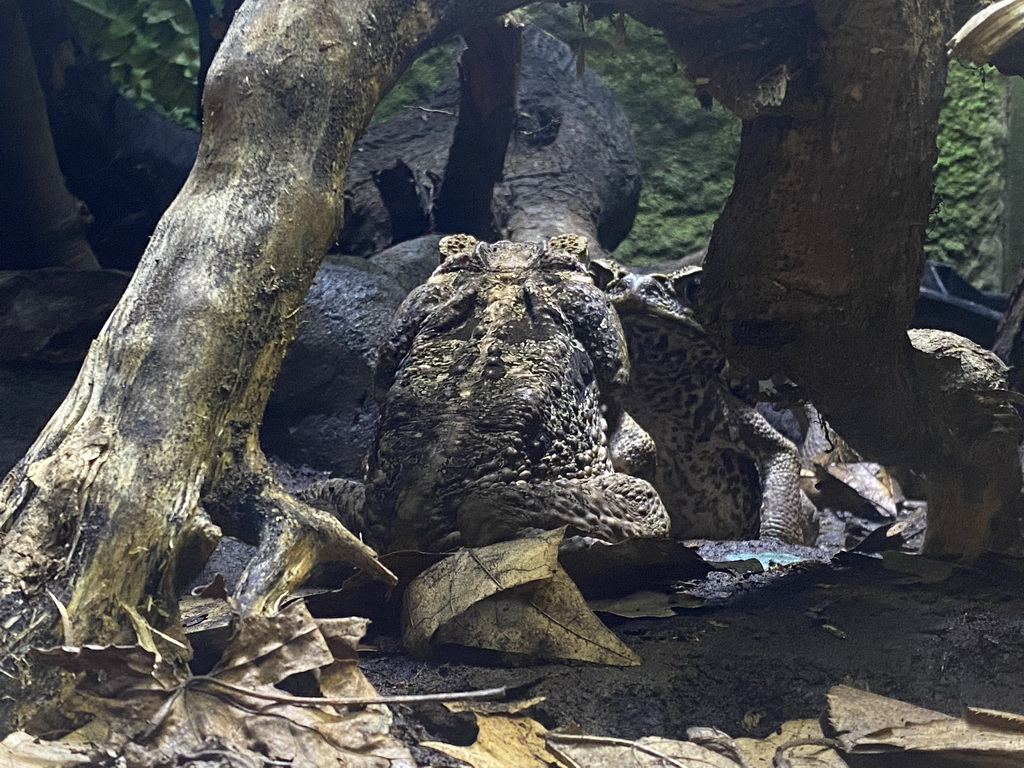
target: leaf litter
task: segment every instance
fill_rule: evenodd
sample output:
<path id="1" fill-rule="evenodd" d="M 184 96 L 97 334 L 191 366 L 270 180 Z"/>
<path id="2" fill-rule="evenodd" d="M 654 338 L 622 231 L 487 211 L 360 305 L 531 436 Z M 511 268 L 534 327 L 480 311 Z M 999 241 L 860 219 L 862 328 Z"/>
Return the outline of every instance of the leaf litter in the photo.
<path id="1" fill-rule="evenodd" d="M 98 765 L 161 766 L 193 760 L 215 765 L 266 765 L 411 766 L 417 764 L 407 746 L 392 733 L 393 717 L 386 704 L 458 699 L 457 693 L 379 697 L 357 665 L 367 621 L 359 618 L 313 618 L 299 599 L 271 618 L 232 619 L 222 584 L 183 601 L 183 618 L 192 641 L 201 636 L 216 646 L 232 621 L 235 629 L 217 664 L 204 675 L 171 669 L 144 646 L 69 646 L 37 652 L 40 659 L 84 673 L 76 706 L 94 717 L 92 723 L 59 741 L 44 741 L 20 732 L 0 742 L 0 766 Z M 489 660 L 516 663 L 549 659 L 616 665 L 637 663 L 638 657 L 597 619 L 591 609 L 613 616 L 668 616 L 708 607 L 707 595 L 687 588 L 712 575 L 738 582 L 802 567 L 803 553 L 775 552 L 763 543 L 748 543 L 725 558 L 704 547 L 710 563 L 680 542 L 639 540 L 559 551 L 561 530 L 527 539 L 458 552 L 446 559 L 407 552 L 403 619 L 408 647 L 423 657 L 460 647 L 495 651 Z M 525 702 L 473 702 L 474 696 L 500 697 L 502 689 L 482 691 L 448 707 L 470 712 L 476 723 L 477 739 L 468 746 L 423 739 L 421 743 L 479 768 L 526 766 L 742 766 L 843 766 L 851 754 L 859 765 L 894 765 L 891 755 L 925 755 L 937 765 L 1024 765 L 1024 716 L 970 707 L 960 719 L 840 685 L 830 689 L 828 718 L 788 721 L 764 739 L 735 738 L 711 728 L 689 728 L 688 742 L 652 736 L 632 740 L 573 732 L 573 727 L 550 729 L 529 715 L 544 697 Z M 870 493 L 852 488 L 880 519 L 899 509 L 878 491 L 897 487 L 874 467 L 829 472 L 830 479 L 864 485 Z M 953 570 L 897 551 L 888 552 L 885 566 L 911 574 L 924 585 L 948 577 Z M 878 526 L 891 541 L 883 549 L 907 551 L 911 544 L 887 533 L 899 520 Z M 322 609 L 337 589 L 306 591 Z"/>
<path id="2" fill-rule="evenodd" d="M 109 763 L 141 768 L 182 764 L 180 760 L 220 760 L 223 765 L 264 765 L 268 763 L 327 766 L 415 766 L 406 746 L 390 734 L 391 714 L 359 670 L 356 645 L 367 627 L 364 619 L 315 620 L 300 602 L 293 603 L 274 616 L 241 618 L 219 664 L 206 675 L 193 675 L 170 668 L 142 646 L 68 647 L 35 652 L 38 659 L 82 673 L 75 708 L 94 717 L 89 745 L 69 736 L 63 743 L 73 752 L 64 758 L 38 764 L 71 765 L 84 750 L 95 764 Z M 16 733 L 3 742 L 0 765 L 25 765 L 28 743 Z M 312 695 L 295 695 L 286 688 L 306 686 Z"/>

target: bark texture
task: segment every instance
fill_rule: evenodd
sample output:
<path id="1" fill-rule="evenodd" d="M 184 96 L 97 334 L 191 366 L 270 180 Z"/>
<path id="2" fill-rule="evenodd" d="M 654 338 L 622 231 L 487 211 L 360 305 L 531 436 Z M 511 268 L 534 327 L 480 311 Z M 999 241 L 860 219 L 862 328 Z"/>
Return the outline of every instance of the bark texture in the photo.
<path id="1" fill-rule="evenodd" d="M 782 51 L 769 46 L 761 82 L 750 82 L 750 51 L 740 52 L 740 66 L 719 51 L 698 47 L 692 29 L 675 36 L 692 68 L 705 72 L 718 94 L 757 113 L 744 124 L 734 190 L 714 230 L 706 265 L 704 320 L 731 356 L 763 374 L 781 373 L 793 379 L 851 445 L 874 460 L 910 466 L 930 479 L 928 553 L 973 559 L 986 546 L 1012 550 L 1020 547 L 1019 503 L 1021 475 L 1016 445 L 1021 427 L 1005 405 L 959 393 L 952 370 L 933 363 L 933 351 L 915 350 L 906 334 L 923 264 L 922 237 L 928 214 L 937 117 L 942 95 L 951 4 L 942 0 L 826 0 L 788 12 L 804 39 Z M 775 72 L 769 100 L 761 86 Z"/>
<path id="2" fill-rule="evenodd" d="M 466 45 L 459 62 L 460 97 L 457 121 L 436 205 L 435 218 L 440 232 L 469 233 L 482 240 L 495 240 L 498 234 L 492 211 L 494 185 L 500 180 L 509 141 L 517 116 L 516 104 L 522 52 L 522 28 L 510 22 L 500 22 L 467 30 L 463 35 Z"/>
<path id="3" fill-rule="evenodd" d="M 993 351 L 1009 366 L 1008 379 L 1008 386 L 1019 392 L 1024 392 L 1024 272 L 1018 274 L 1016 283 L 1010 295 L 1007 311 L 999 325 L 993 347 Z"/>

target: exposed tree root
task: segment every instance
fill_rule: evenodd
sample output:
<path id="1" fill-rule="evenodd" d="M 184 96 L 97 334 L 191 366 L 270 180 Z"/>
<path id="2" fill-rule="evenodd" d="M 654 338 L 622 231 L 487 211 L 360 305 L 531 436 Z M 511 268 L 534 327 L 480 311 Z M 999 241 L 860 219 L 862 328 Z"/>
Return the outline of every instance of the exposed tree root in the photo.
<path id="1" fill-rule="evenodd" d="M 243 615 L 267 615 L 276 612 L 281 600 L 301 585 L 316 565 L 334 562 L 345 562 L 359 568 L 375 578 L 391 584 L 397 583 L 397 577 L 376 559 L 376 553 L 351 533 L 331 514 L 301 502 L 272 483 L 254 502 L 264 522 L 257 551 L 244 572 L 234 596 L 237 607 Z"/>

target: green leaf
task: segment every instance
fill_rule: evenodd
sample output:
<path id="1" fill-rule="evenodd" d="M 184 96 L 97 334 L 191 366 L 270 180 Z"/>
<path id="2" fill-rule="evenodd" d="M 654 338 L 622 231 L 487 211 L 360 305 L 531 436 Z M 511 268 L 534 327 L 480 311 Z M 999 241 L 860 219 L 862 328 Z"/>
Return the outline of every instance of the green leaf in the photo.
<path id="1" fill-rule="evenodd" d="M 154 38 L 140 34 L 136 39 L 132 49 L 134 51 L 143 51 L 147 52 L 160 50 L 162 46 L 160 42 Z"/>
<path id="2" fill-rule="evenodd" d="M 127 52 L 130 48 L 132 44 L 131 38 L 126 37 L 120 38 L 110 38 L 102 49 L 95 52 L 98 59 L 102 61 L 111 61 L 113 66 L 113 60 L 117 59 Z"/>
<path id="3" fill-rule="evenodd" d="M 175 18 L 176 14 L 175 10 L 171 9 L 161 9 L 159 10 L 148 10 L 143 12 L 143 16 L 146 21 L 151 24 L 158 24 Z"/>
<path id="4" fill-rule="evenodd" d="M 109 20 L 115 20 L 120 13 L 109 0 L 69 0 L 74 4 L 92 13 Z"/>
<path id="5" fill-rule="evenodd" d="M 125 37 L 136 32 L 136 26 L 132 20 L 127 15 L 121 15 L 114 19 L 107 29 L 106 34 L 111 37 Z"/>
<path id="6" fill-rule="evenodd" d="M 179 17 L 171 18 L 170 23 L 171 27 L 178 35 L 185 36 L 193 36 L 197 34 L 194 18 L 190 15 L 186 20 Z"/>

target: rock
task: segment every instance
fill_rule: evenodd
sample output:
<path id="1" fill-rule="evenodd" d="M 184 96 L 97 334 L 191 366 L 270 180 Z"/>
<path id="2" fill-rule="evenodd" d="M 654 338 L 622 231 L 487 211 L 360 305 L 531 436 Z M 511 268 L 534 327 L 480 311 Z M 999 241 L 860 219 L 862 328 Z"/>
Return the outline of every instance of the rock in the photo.
<path id="1" fill-rule="evenodd" d="M 494 191 L 495 228 L 504 238 L 533 242 L 571 230 L 590 237 L 592 246 L 611 251 L 628 233 L 637 209 L 641 184 L 640 169 L 629 121 L 603 81 L 590 69 L 577 76 L 575 57 L 567 45 L 537 27 L 527 26 L 524 31 L 523 59 L 518 96 L 519 116 L 507 151 L 502 180 Z M 408 109 L 386 122 L 371 127 L 355 146 L 346 179 L 346 192 L 350 199 L 338 248 L 348 254 L 369 255 L 392 243 L 416 221 L 423 232 L 433 225 L 433 209 L 442 185 L 457 118 L 459 87 L 454 73 L 440 86 L 424 109 Z M 400 222 L 391 222 L 381 191 L 382 173 L 401 175 L 412 187 L 421 209 Z"/>
<path id="2" fill-rule="evenodd" d="M 55 267 L 51 268 L 17 271 L 0 271 L 0 361 L 32 361 L 52 364 L 79 363 L 124 291 L 131 275 L 118 270 L 79 270 Z"/>
<path id="3" fill-rule="evenodd" d="M 267 408 L 261 438 L 266 451 L 292 464 L 305 464 L 343 476 L 362 478 L 362 462 L 370 444 L 377 413 L 371 390 L 376 352 L 392 317 L 409 290 L 425 280 L 436 265 L 438 236 L 431 235 L 394 246 L 369 259 L 352 256 L 334 256 L 320 268 L 301 314 L 298 335 L 289 348 Z"/>

